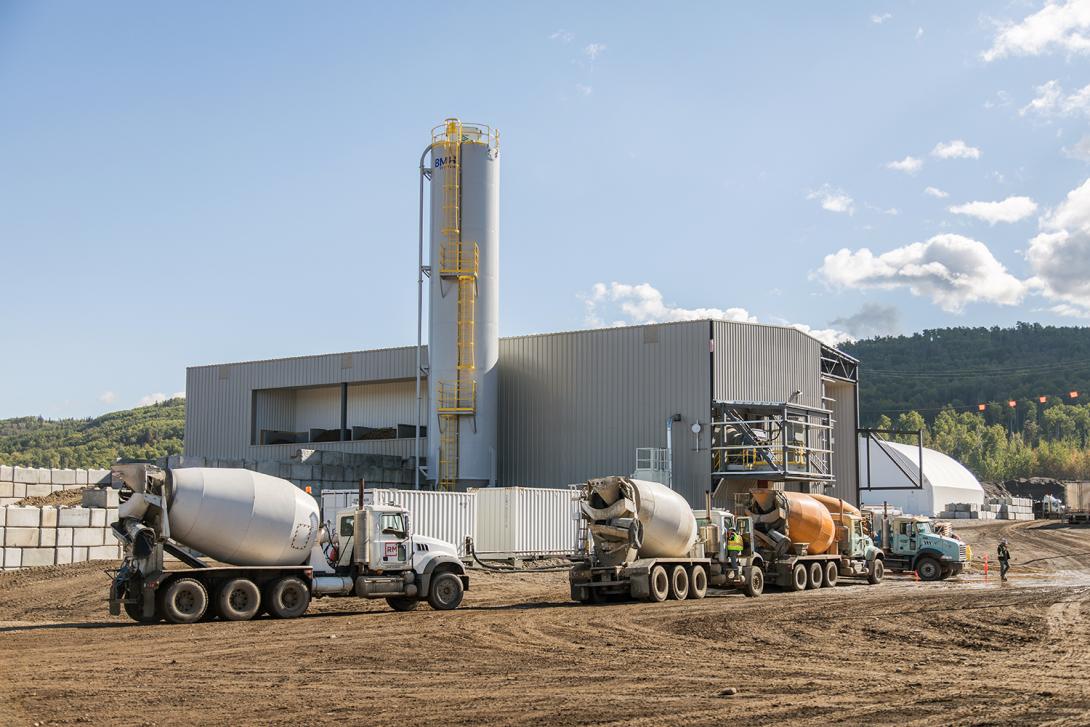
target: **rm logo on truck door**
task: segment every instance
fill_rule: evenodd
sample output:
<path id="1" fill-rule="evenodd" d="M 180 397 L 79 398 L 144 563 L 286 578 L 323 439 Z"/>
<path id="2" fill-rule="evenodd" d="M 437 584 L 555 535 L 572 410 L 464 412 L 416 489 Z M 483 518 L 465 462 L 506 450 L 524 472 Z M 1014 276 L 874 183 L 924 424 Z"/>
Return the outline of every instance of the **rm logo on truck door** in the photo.
<path id="1" fill-rule="evenodd" d="M 384 559 L 389 559 L 391 558 L 396 559 L 398 555 L 398 543 L 388 542 L 384 544 Z"/>

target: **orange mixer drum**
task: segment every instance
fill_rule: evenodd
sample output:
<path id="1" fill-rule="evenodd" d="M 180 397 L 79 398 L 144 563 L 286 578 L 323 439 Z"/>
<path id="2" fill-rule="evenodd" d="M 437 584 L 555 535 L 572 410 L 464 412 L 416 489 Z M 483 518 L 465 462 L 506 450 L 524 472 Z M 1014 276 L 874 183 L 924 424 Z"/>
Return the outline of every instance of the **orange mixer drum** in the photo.
<path id="1" fill-rule="evenodd" d="M 842 503 L 844 514 L 847 515 L 861 517 L 861 513 L 859 509 L 852 504 L 839 499 L 825 495 L 817 494 L 811 494 L 810 497 L 821 503 L 827 508 L 834 519 L 840 514 Z"/>
<path id="2" fill-rule="evenodd" d="M 793 543 L 807 543 L 807 553 L 813 555 L 823 554 L 828 550 L 835 538 L 835 529 L 833 519 L 827 507 L 809 494 L 771 490 L 757 489 L 751 491 L 751 495 L 762 511 L 769 511 L 777 505 L 786 505 L 787 513 L 787 535 Z"/>

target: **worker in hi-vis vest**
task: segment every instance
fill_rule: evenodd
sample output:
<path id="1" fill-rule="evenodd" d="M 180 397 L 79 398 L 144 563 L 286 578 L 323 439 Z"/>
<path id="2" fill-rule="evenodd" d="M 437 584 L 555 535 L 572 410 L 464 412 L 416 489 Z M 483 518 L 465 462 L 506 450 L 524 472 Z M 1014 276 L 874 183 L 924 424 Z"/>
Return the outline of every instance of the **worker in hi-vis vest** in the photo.
<path id="1" fill-rule="evenodd" d="M 730 529 L 727 534 L 727 552 L 730 565 L 736 572 L 738 568 L 738 559 L 743 549 L 743 538 L 736 530 Z"/>

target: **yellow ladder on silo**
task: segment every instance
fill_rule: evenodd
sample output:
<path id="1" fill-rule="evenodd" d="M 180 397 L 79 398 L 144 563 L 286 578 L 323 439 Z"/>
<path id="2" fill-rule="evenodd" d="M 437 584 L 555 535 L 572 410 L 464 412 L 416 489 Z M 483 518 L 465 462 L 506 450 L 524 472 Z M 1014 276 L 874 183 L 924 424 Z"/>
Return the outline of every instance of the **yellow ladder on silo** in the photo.
<path id="1" fill-rule="evenodd" d="M 476 242 L 462 242 L 461 237 L 460 183 L 461 173 L 460 155 L 463 136 L 461 124 L 456 120 L 447 120 L 442 144 L 444 148 L 443 223 L 439 270 L 440 278 L 457 280 L 457 377 L 455 381 L 439 381 L 437 389 L 437 411 L 440 427 L 440 438 L 437 489 L 449 491 L 455 489 L 459 476 L 459 446 L 460 418 L 476 415 L 475 319 L 477 284 L 479 269 L 479 249 Z"/>

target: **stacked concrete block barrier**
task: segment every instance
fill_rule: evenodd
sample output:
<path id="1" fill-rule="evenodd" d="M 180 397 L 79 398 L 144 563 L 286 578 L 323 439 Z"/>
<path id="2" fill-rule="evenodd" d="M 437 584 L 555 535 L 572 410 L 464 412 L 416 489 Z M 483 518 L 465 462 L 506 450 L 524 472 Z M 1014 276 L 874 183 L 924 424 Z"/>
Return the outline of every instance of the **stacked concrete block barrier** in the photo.
<path id="1" fill-rule="evenodd" d="M 950 519 L 968 519 L 991 520 L 995 519 L 1016 520 L 1030 520 L 1034 519 L 1032 500 L 1028 498 L 1003 497 L 986 498 L 984 504 L 970 503 L 948 503 L 944 511 L 939 513 L 938 517 Z"/>
<path id="2" fill-rule="evenodd" d="M 108 469 L 73 469 L 35 468 L 0 465 L 0 507 L 14 504 L 27 497 L 47 496 L 60 490 L 80 488 L 110 482 L 111 474 Z"/>
<path id="3" fill-rule="evenodd" d="M 2 566 L 4 570 L 41 566 L 59 565 L 94 560 L 115 560 L 121 557 L 121 548 L 108 526 L 117 519 L 118 493 L 112 489 L 86 490 L 82 506 L 29 506 L 9 505 L 0 507 L 0 540 L 3 544 L 2 553 Z"/>

